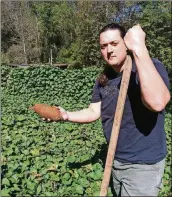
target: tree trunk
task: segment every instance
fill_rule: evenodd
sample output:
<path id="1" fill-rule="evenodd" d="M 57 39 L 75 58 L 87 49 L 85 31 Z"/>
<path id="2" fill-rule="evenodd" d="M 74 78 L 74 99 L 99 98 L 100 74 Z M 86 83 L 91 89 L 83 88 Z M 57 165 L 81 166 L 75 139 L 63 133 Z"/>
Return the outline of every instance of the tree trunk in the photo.
<path id="1" fill-rule="evenodd" d="M 36 42 L 36 46 L 38 49 L 39 56 L 39 60 L 41 60 L 40 57 L 41 53 L 40 44 L 39 45 L 40 41 L 40 36 L 39 32 L 38 19 L 36 15 L 36 29 L 37 33 Z"/>
<path id="2" fill-rule="evenodd" d="M 52 49 L 50 49 L 50 64 L 52 67 L 52 58 L 53 60 L 52 55 Z"/>
<path id="3" fill-rule="evenodd" d="M 21 6 L 23 5 L 20 4 L 20 10 L 21 24 L 22 38 L 23 50 L 24 54 L 25 64 L 27 64 L 28 63 L 27 58 L 26 49 L 26 45 L 24 35 L 24 31 L 23 18 L 22 11 L 22 7 Z"/>

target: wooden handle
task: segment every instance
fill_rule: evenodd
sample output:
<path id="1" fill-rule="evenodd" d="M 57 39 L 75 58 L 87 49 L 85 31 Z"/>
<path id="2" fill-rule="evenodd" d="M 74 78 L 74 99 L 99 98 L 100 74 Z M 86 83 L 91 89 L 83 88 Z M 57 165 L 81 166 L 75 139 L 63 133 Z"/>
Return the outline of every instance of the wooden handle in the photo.
<path id="1" fill-rule="evenodd" d="M 126 97 L 127 92 L 128 88 L 129 81 L 132 67 L 132 61 L 130 56 L 127 56 L 127 61 L 125 65 L 124 64 L 124 69 L 122 79 L 119 93 L 116 110 L 115 114 L 114 119 L 111 136 L 108 150 L 105 167 L 103 178 L 101 186 L 100 196 L 107 196 L 108 189 L 111 173 L 112 167 L 116 149 L 119 132 L 120 127 L 123 113 Z"/>

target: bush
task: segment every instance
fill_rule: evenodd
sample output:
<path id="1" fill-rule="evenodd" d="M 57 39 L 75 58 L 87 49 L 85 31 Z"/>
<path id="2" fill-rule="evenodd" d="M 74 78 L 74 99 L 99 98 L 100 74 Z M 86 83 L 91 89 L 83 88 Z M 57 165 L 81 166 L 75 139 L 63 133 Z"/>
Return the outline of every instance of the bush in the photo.
<path id="1" fill-rule="evenodd" d="M 6 54 L 5 53 L 1 53 L 1 64 L 9 64 L 10 62 Z"/>
<path id="2" fill-rule="evenodd" d="M 11 63 L 20 64 L 25 63 L 24 55 L 23 50 L 23 49 L 22 45 L 18 45 L 20 44 L 16 45 L 13 45 L 8 49 L 7 54 L 6 52 L 8 58 L 10 62 Z"/>

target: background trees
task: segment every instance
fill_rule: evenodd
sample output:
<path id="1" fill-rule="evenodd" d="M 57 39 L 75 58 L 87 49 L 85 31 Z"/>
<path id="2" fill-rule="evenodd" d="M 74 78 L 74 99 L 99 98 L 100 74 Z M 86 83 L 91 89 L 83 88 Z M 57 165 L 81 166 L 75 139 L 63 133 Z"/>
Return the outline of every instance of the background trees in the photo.
<path id="1" fill-rule="evenodd" d="M 35 15 L 32 14 L 30 8 L 29 3 L 25 2 L 13 2 L 10 1 L 6 2 L 2 2 L 2 24 L 1 28 L 2 36 L 2 50 L 3 54 L 9 62 L 16 63 L 25 63 L 25 64 L 33 62 L 38 62 L 39 56 L 38 49 L 39 49 L 37 37 L 36 20 Z"/>
<path id="2" fill-rule="evenodd" d="M 151 56 L 159 58 L 167 67 L 170 72 L 170 66 L 171 52 L 170 48 L 171 44 L 171 2 L 164 1 L 134 2 L 116 1 L 118 2 L 104 1 L 59 1 L 51 2 L 27 1 L 19 2 L 2 1 L 2 25 L 1 29 L 2 35 L 2 62 L 19 63 L 48 63 L 52 53 L 52 63 L 61 62 L 68 63 L 74 67 L 79 67 L 97 65 L 102 65 L 98 42 L 98 35 L 100 30 L 104 25 L 113 21 L 118 22 L 126 27 L 126 30 L 139 22 L 147 34 L 147 44 L 149 48 Z"/>

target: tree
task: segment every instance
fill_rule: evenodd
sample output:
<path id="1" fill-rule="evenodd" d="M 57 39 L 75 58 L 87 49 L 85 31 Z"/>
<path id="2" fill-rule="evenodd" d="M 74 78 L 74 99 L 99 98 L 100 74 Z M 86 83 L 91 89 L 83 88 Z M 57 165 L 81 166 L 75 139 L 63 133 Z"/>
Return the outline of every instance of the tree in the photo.
<path id="1" fill-rule="evenodd" d="M 35 17 L 31 14 L 30 9 L 28 2 L 4 2 L 3 0 L 2 5 L 2 31 L 3 37 L 2 42 L 3 50 L 7 55 L 10 60 L 10 62 L 21 63 L 26 63 L 38 60 L 39 56 L 38 51 L 36 44 L 36 22 Z"/>
<path id="2" fill-rule="evenodd" d="M 46 64 L 49 60 L 52 52 L 53 63 L 58 62 L 68 63 L 72 66 L 77 67 L 96 65 L 103 65 L 99 47 L 99 32 L 102 27 L 108 23 L 113 22 L 117 22 L 124 26 L 127 29 L 138 23 L 141 24 L 147 35 L 147 43 L 151 56 L 159 58 L 165 64 L 169 71 L 171 70 L 170 66 L 171 52 L 171 2 L 159 1 L 146 2 L 140 1 L 136 2 L 120 1 L 82 1 L 57 1 L 53 2 L 11 1 L 2 1 L 2 24 L 1 28 L 2 36 L 2 52 L 9 58 L 11 62 L 20 63 L 41 62 Z"/>
<path id="3" fill-rule="evenodd" d="M 66 24 L 70 24 L 70 32 L 72 32 L 72 41 L 70 45 L 69 46 L 65 46 L 61 49 L 59 53 L 59 57 L 65 58 L 71 65 L 76 67 L 96 65 L 101 65 L 100 62 L 100 56 L 99 43 L 98 39 L 100 30 L 108 21 L 112 20 L 115 10 L 117 2 L 107 2 L 87 1 L 77 1 L 73 3 L 73 16 L 69 16 L 70 18 L 67 17 Z M 66 27 L 64 30 L 67 31 Z M 73 20 L 70 19 L 72 18 Z"/>
<path id="4" fill-rule="evenodd" d="M 148 45 L 151 56 L 158 58 L 163 62 L 167 69 L 168 69 L 169 73 L 172 72 L 171 65 L 171 45 L 172 47 L 171 32 L 172 27 L 171 18 L 171 2 L 160 2 L 156 1 L 158 2 L 147 2 L 141 3 L 142 9 L 142 13 L 140 16 L 140 22 L 144 29 L 147 35 L 147 45 Z"/>
<path id="5" fill-rule="evenodd" d="M 53 55 L 54 60 L 57 52 L 57 50 L 61 44 L 62 40 L 62 35 L 61 33 L 57 28 L 54 23 L 54 7 L 57 7 L 55 6 L 61 3 L 59 2 L 33 2 L 31 3 L 33 12 L 36 16 L 37 22 L 37 28 L 39 25 L 39 30 L 36 31 L 39 32 L 39 36 L 40 54 L 41 62 L 47 63 L 49 60 L 50 56 L 50 52 L 52 49 Z"/>

